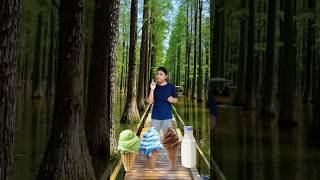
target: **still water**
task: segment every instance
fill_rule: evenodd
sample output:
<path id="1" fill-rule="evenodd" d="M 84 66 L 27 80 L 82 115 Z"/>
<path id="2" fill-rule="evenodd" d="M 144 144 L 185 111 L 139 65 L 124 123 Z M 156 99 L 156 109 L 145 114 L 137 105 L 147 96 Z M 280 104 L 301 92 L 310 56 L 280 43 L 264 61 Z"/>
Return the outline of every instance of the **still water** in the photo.
<path id="1" fill-rule="evenodd" d="M 290 130 L 286 129 L 278 129 L 275 121 L 262 119 L 251 112 L 245 112 L 238 108 L 230 106 L 220 106 L 217 127 L 213 136 L 214 150 L 214 157 L 227 179 L 237 179 L 241 180 L 258 179 L 298 179 L 320 179 L 320 151 L 319 130 L 314 127 L 311 120 L 311 107 L 301 105 L 296 113 L 299 123 L 298 127 Z M 15 141 L 14 179 L 18 180 L 23 179 L 35 179 L 36 174 L 40 165 L 41 161 L 50 132 L 50 125 L 53 101 L 49 99 L 32 99 L 22 93 L 19 97 L 18 104 L 18 114 L 16 122 Z M 210 148 L 209 116 L 209 112 L 205 107 L 205 103 L 198 103 L 185 97 L 180 97 L 176 108 L 183 121 L 188 125 L 194 126 L 194 133 L 197 141 L 206 156 L 209 157 Z M 118 95 L 115 111 L 117 140 L 119 134 L 123 129 L 134 128 L 134 125 L 120 125 L 120 119 L 125 100 L 124 95 Z M 197 167 L 202 175 L 209 174 L 209 170 L 198 153 L 198 163 Z"/>

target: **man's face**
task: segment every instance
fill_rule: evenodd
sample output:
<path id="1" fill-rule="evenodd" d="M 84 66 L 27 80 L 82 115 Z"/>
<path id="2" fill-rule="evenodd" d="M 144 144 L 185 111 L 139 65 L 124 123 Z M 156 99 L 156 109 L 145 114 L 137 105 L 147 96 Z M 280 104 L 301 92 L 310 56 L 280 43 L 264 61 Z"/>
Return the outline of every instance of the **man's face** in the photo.
<path id="1" fill-rule="evenodd" d="M 162 71 L 157 71 L 156 75 L 156 79 L 158 83 L 161 83 L 165 81 L 167 77 L 167 75 Z"/>

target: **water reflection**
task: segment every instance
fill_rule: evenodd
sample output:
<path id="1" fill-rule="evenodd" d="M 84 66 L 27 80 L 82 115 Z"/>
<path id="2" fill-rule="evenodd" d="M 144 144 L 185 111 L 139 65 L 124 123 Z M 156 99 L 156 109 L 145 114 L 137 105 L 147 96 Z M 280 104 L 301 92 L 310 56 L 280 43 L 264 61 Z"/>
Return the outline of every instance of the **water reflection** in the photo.
<path id="1" fill-rule="evenodd" d="M 311 119 L 312 118 L 310 108 L 312 107 L 300 105 L 297 109 L 296 116 L 299 122 L 299 127 L 292 129 L 278 129 L 277 122 L 273 119 L 264 119 L 251 112 L 245 112 L 238 108 L 226 106 L 220 108 L 218 122 L 214 138 L 214 156 L 221 169 L 228 179 L 241 179 L 245 180 L 254 179 L 320 179 L 320 157 L 319 140 L 308 138 L 312 132 Z M 312 144 L 310 147 L 308 144 Z"/>
<path id="2" fill-rule="evenodd" d="M 186 124 L 194 126 L 194 133 L 197 141 L 206 156 L 209 157 L 210 147 L 211 142 L 214 146 L 213 155 L 225 176 L 229 179 L 249 180 L 252 179 L 273 179 L 277 180 L 288 179 L 309 179 L 313 180 L 320 179 L 320 141 L 319 143 L 320 132 L 319 123 L 312 120 L 312 111 L 311 106 L 301 105 L 297 108 L 296 117 L 299 123 L 299 127 L 292 129 L 278 129 L 276 121 L 271 119 L 264 119 L 251 112 L 242 111 L 242 109 L 230 106 L 220 106 L 216 129 L 210 142 L 210 129 L 209 112 L 205 107 L 205 103 L 198 103 L 191 99 L 180 97 L 176 107 L 179 114 Z M 15 150 L 14 179 L 34 179 L 41 161 L 50 132 L 50 127 L 52 114 L 53 99 L 32 99 L 28 96 L 21 94 L 18 100 L 18 110 L 15 135 Z M 135 129 L 137 124 L 120 124 L 121 113 L 125 104 L 125 94 L 118 94 L 115 110 L 116 126 L 116 138 L 118 139 L 119 133 L 125 129 Z M 198 153 L 198 163 L 197 167 L 201 174 L 209 174 L 209 171 Z"/>

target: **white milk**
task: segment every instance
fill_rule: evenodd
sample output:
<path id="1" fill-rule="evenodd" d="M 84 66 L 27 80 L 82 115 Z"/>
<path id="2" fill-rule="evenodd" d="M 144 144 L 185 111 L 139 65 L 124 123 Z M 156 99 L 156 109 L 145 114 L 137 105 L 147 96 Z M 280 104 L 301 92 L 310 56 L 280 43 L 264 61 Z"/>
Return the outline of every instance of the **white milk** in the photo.
<path id="1" fill-rule="evenodd" d="M 192 126 L 185 126 L 184 129 L 184 136 L 182 140 L 181 147 L 181 157 L 182 165 L 187 168 L 191 168 L 195 167 L 197 162 L 196 161 L 197 152 L 196 145 L 196 141 L 193 135 L 193 130 Z"/>

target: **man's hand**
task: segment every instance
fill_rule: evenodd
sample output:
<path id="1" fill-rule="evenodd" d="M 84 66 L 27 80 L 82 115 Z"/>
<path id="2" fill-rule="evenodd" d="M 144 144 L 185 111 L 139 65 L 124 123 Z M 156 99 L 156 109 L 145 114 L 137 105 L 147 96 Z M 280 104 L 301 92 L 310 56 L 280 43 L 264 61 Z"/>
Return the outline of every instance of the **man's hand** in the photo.
<path id="1" fill-rule="evenodd" d="M 176 102 L 176 98 L 174 98 L 171 96 L 169 97 L 168 97 L 167 101 L 170 103 L 175 103 Z"/>
<path id="2" fill-rule="evenodd" d="M 154 79 L 152 79 L 152 81 L 150 85 L 150 89 L 153 90 L 156 88 L 156 82 L 155 84 Z"/>
<path id="3" fill-rule="evenodd" d="M 213 130 L 215 129 L 216 121 L 216 117 L 213 115 L 211 115 L 210 118 L 210 129 Z"/>

